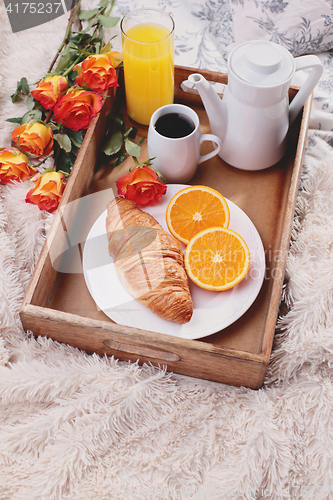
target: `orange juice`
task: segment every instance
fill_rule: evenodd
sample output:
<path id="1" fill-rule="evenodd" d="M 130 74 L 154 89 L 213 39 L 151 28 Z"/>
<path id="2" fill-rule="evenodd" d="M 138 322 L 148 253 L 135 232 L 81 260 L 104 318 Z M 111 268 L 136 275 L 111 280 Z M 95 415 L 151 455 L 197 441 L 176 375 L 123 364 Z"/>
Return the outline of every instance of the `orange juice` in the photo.
<path id="1" fill-rule="evenodd" d="M 163 105 L 173 103 L 174 95 L 174 69 L 173 56 L 174 52 L 173 37 L 165 26 L 152 23 L 146 23 L 134 26 L 128 29 L 123 37 L 123 57 L 127 110 L 128 114 L 134 121 L 144 125 L 149 125 L 150 118 L 154 111 Z"/>

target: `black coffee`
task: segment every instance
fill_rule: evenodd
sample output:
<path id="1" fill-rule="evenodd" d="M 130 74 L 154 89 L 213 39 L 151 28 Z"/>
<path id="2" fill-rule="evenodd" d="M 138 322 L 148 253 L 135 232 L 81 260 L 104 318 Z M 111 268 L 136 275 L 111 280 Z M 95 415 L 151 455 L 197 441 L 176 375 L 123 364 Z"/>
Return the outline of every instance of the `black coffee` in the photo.
<path id="1" fill-rule="evenodd" d="M 191 119 L 184 115 L 179 113 L 170 113 L 161 116 L 155 123 L 155 128 L 158 133 L 166 137 L 171 138 L 179 138 L 187 136 L 193 132 L 195 127 Z"/>

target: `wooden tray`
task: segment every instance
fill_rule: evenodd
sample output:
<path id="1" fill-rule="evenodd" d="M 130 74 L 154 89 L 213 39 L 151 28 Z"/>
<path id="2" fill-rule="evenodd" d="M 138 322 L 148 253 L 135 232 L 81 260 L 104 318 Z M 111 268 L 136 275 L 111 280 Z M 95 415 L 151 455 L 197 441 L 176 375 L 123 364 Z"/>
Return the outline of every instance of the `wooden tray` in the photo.
<path id="1" fill-rule="evenodd" d="M 255 225 L 263 241 L 266 258 L 266 273 L 262 288 L 256 300 L 247 312 L 228 328 L 200 340 L 189 340 L 140 329 L 127 327 L 114 323 L 97 308 L 87 289 L 82 272 L 82 246 L 94 221 L 104 211 L 116 179 L 128 170 L 133 158 L 128 158 L 123 164 L 113 169 L 100 163 L 99 149 L 107 129 L 107 117 L 113 107 L 123 104 L 122 85 L 116 93 L 113 89 L 101 112 L 92 122 L 88 130 L 62 200 L 51 227 L 20 310 L 21 321 L 25 329 L 92 353 L 105 354 L 122 360 L 166 366 L 169 371 L 237 386 L 245 386 L 255 389 L 260 388 L 264 380 L 271 352 L 280 302 L 288 249 L 311 106 L 312 95 L 306 103 L 302 112 L 290 130 L 287 154 L 277 165 L 259 172 L 248 172 L 235 169 L 221 160 L 218 156 L 200 165 L 190 184 L 203 184 L 213 187 L 239 206 L 250 218 Z M 196 93 L 183 91 L 180 84 L 193 72 L 193 68 L 175 67 L 175 101 L 191 105 L 199 114 L 202 133 L 210 132 L 209 123 L 200 98 Z M 227 75 L 200 70 L 207 80 L 227 84 Z M 73 265 L 71 269 L 62 268 L 61 257 L 69 248 L 73 254 Z M 89 210 L 85 209 L 84 201 L 88 193 L 95 199 Z M 297 88 L 290 88 L 290 100 L 297 94 Z M 141 159 L 147 160 L 147 151 L 143 146 Z"/>

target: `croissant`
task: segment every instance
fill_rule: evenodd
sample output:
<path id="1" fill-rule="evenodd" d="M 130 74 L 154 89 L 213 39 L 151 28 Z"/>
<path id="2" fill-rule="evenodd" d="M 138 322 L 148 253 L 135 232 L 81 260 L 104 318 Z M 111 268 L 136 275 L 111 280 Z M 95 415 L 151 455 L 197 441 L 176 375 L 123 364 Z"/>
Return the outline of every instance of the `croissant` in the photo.
<path id="1" fill-rule="evenodd" d="M 108 239 L 108 249 L 117 270 L 122 274 L 128 291 L 141 303 L 161 318 L 183 324 L 187 323 L 191 319 L 193 312 L 193 304 L 189 289 L 189 284 L 186 272 L 184 268 L 182 249 L 178 240 L 172 235 L 164 230 L 156 220 L 149 214 L 141 210 L 133 201 L 121 197 L 117 197 L 107 204 L 106 228 Z"/>

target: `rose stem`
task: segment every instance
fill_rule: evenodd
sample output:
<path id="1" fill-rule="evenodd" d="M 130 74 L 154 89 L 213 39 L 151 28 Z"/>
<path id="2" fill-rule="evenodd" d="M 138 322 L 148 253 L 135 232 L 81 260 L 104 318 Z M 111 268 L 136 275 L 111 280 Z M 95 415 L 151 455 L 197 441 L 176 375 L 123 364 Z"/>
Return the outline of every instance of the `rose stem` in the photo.
<path id="1" fill-rule="evenodd" d="M 78 0 L 78 1 L 74 9 L 71 10 L 71 12 L 68 23 L 64 38 L 49 68 L 48 72 L 50 73 L 64 46 L 67 45 L 71 33 L 72 25 L 79 10 L 80 10 L 80 6 L 81 0 Z"/>

